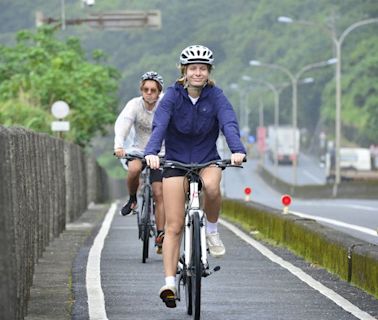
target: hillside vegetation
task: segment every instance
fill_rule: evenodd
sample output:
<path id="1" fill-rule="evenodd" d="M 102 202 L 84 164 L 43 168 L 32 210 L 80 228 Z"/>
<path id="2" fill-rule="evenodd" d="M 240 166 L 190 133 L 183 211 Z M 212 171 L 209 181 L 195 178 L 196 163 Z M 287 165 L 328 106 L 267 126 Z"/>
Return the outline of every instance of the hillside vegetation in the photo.
<path id="1" fill-rule="evenodd" d="M 162 15 L 162 28 L 158 30 L 147 29 L 116 31 L 92 30 L 85 26 L 67 26 L 65 31 L 57 30 L 54 35 L 58 41 L 67 41 L 72 35 L 79 40 L 88 63 L 99 68 L 101 64 L 107 71 L 104 81 L 109 81 L 109 85 L 96 93 L 108 97 L 89 96 L 90 104 L 71 100 L 74 110 L 72 117 L 84 112 L 88 116 L 96 107 L 106 115 L 98 120 L 104 124 L 112 124 L 119 110 L 129 98 L 137 94 L 139 77 L 146 70 L 153 69 L 162 74 L 167 84 L 173 83 L 178 74 L 177 65 L 179 52 L 189 44 L 204 44 L 214 51 L 216 68 L 213 76 L 218 84 L 224 89 L 236 108 L 240 107 L 240 97 L 238 92 L 230 89 L 230 84 L 237 83 L 242 93 L 248 93 L 249 127 L 253 133 L 258 123 L 258 108 L 261 100 L 264 106 L 266 124 L 273 123 L 273 98 L 271 93 L 255 87 L 251 88 L 251 83 L 242 80 L 243 75 L 266 81 L 278 86 L 289 82 L 289 78 L 282 72 L 262 67 L 250 67 L 249 60 L 255 60 L 283 66 L 295 74 L 305 66 L 332 58 L 334 54 L 331 38 L 320 27 L 333 28 L 338 36 L 349 26 L 358 21 L 378 17 L 378 5 L 376 0 L 291 0 L 269 1 L 245 0 L 225 1 L 193 0 L 189 1 L 143 0 L 126 1 L 118 0 L 97 0 L 95 6 L 83 8 L 78 0 L 65 0 L 66 18 L 70 19 L 87 17 L 90 13 L 119 10 L 160 10 Z M 346 38 L 342 48 L 342 132 L 345 143 L 354 143 L 364 146 L 378 142 L 378 77 L 378 22 L 354 29 Z M 334 65 L 307 71 L 302 77 L 314 77 L 314 83 L 298 86 L 298 126 L 316 134 L 323 129 L 331 138 L 334 134 L 335 96 Z M 61 14 L 60 0 L 46 1 L 0 0 L 0 39 L 3 50 L 15 47 L 16 32 L 25 28 L 35 33 L 35 10 L 41 10 L 45 16 L 58 18 Z M 66 79 L 48 99 L 24 99 L 34 95 L 33 90 L 41 90 L 35 84 L 26 92 L 17 77 L 17 71 L 10 73 L 2 54 L 0 58 L 0 68 L 9 72 L 0 72 L 0 121 L 4 121 L 4 112 L 17 103 L 33 100 L 34 113 L 38 113 L 39 107 L 43 110 L 48 110 L 52 97 L 64 97 L 86 81 L 77 78 L 75 84 Z M 291 91 L 289 85 L 282 93 L 280 99 L 280 124 L 291 123 Z M 297 24 L 284 24 L 277 21 L 278 16 L 286 16 L 315 23 L 319 26 L 307 26 Z M 86 144 L 98 131 L 89 129 L 89 135 L 75 140 Z M 92 53 L 99 48 L 107 58 L 93 59 Z M 47 74 L 56 71 L 49 68 L 42 71 Z M 118 100 L 112 100 L 114 92 L 118 93 Z M 86 88 L 97 85 L 87 81 Z M 118 71 L 119 77 L 113 72 L 112 67 Z M 119 88 L 113 88 L 115 80 Z M 13 95 L 9 93 L 11 83 Z M 27 72 L 25 65 L 21 72 Z M 86 76 L 90 77 L 93 68 Z M 79 94 L 85 97 L 86 91 Z M 55 52 L 55 57 L 61 53 Z"/>

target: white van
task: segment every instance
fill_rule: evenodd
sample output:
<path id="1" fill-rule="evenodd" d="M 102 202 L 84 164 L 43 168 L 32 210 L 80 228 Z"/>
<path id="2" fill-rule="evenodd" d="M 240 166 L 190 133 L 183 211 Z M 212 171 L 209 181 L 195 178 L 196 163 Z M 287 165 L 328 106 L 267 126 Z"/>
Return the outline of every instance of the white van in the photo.
<path id="1" fill-rule="evenodd" d="M 371 156 L 369 148 L 340 148 L 340 165 L 341 169 L 354 169 L 358 171 L 366 171 L 371 170 Z"/>
<path id="2" fill-rule="evenodd" d="M 369 148 L 340 148 L 340 173 L 342 178 L 350 179 L 354 179 L 358 178 L 360 172 L 367 172 L 371 171 L 371 156 Z M 327 180 L 333 180 L 335 176 L 335 162 L 334 155 L 327 154 L 326 161 L 326 172 Z"/>

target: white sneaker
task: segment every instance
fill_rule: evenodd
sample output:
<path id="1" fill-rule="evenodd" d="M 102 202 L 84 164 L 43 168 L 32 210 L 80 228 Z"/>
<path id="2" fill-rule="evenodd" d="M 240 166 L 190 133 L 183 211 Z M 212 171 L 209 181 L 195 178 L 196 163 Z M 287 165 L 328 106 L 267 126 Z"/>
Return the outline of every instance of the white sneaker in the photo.
<path id="1" fill-rule="evenodd" d="M 166 305 L 169 308 L 174 308 L 176 307 L 176 303 L 177 295 L 176 297 L 177 291 L 177 290 L 175 286 L 165 285 L 160 289 L 159 294 L 159 295 L 162 300 Z"/>
<path id="2" fill-rule="evenodd" d="M 217 233 L 210 233 L 206 235 L 207 244 L 210 254 L 214 257 L 220 257 L 224 255 L 226 251 L 224 245 L 219 236 L 219 235 L 218 231 Z"/>

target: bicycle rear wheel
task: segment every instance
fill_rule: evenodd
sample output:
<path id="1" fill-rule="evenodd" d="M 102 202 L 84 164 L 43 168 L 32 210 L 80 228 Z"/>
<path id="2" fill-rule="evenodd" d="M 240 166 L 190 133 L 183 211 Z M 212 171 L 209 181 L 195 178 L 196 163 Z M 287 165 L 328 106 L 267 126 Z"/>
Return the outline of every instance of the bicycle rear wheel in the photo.
<path id="1" fill-rule="evenodd" d="M 198 211 L 193 214 L 193 224 L 192 247 L 192 256 L 191 281 L 192 297 L 194 313 L 193 318 L 196 320 L 200 320 L 201 304 L 201 285 L 202 275 L 201 250 L 201 239 L 200 235 L 201 228 L 199 215 Z"/>

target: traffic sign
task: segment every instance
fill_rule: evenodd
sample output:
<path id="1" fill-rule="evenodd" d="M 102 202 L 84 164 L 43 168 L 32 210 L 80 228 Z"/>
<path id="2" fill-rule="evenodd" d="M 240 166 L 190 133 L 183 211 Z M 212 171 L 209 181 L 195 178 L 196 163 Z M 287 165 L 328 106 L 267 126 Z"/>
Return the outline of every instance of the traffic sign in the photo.
<path id="1" fill-rule="evenodd" d="M 281 198 L 281 201 L 284 206 L 288 206 L 290 205 L 292 200 L 291 199 L 290 195 L 285 194 L 285 196 L 284 194 Z"/>
<path id="2" fill-rule="evenodd" d="M 96 29 L 115 30 L 119 30 L 139 28 L 147 27 L 153 29 L 161 29 L 161 14 L 160 10 L 136 11 L 126 10 L 128 11 L 115 11 L 100 13 L 93 13 L 88 18 L 68 19 L 64 20 L 64 25 L 79 25 L 84 24 Z M 36 12 L 36 26 L 39 27 L 45 24 L 54 24 L 59 25 L 62 23 L 61 19 L 57 19 L 44 16 L 42 12 Z"/>
<path id="3" fill-rule="evenodd" d="M 148 27 L 154 29 L 161 29 L 161 13 L 159 10 L 141 11 L 134 11 L 128 10 L 126 11 L 117 11 L 101 13 L 95 13 L 91 14 L 89 19 L 85 19 L 88 25 L 93 28 L 101 28 L 109 30 L 115 30 Z"/>
<path id="4" fill-rule="evenodd" d="M 55 121 L 51 122 L 51 130 L 54 131 L 69 131 L 70 127 L 70 122 L 68 121 Z"/>
<path id="5" fill-rule="evenodd" d="M 282 194 L 281 201 L 284 206 L 283 210 L 283 214 L 287 214 L 289 211 L 289 209 L 288 208 L 291 203 L 292 200 L 290 195 L 286 194 L 284 194 L 283 196 Z"/>
<path id="6" fill-rule="evenodd" d="M 250 196 L 252 192 L 252 189 L 249 187 L 245 187 L 244 191 L 245 195 L 245 201 L 248 202 L 250 201 Z"/>
<path id="7" fill-rule="evenodd" d="M 62 119 L 66 117 L 69 113 L 69 108 L 68 104 L 64 101 L 58 101 L 54 102 L 51 108 L 51 111 L 54 117 L 58 119 Z"/>

